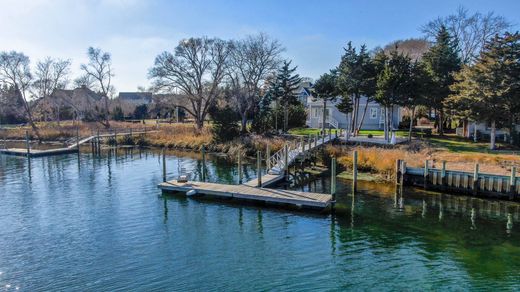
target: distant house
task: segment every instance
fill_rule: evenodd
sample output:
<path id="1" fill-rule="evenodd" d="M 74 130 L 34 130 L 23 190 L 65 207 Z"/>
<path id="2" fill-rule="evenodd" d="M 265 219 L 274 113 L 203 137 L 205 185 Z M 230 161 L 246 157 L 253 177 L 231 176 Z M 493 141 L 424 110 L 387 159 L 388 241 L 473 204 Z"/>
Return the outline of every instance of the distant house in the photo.
<path id="1" fill-rule="evenodd" d="M 385 108 L 376 102 L 369 102 L 363 122 L 361 130 L 384 130 L 384 118 Z M 346 114 L 339 111 L 336 106 L 339 102 L 338 100 L 334 102 L 327 102 L 326 115 L 326 127 L 347 129 L 351 118 L 352 113 Z M 315 100 L 311 95 L 307 102 L 307 107 L 308 111 L 307 116 L 306 125 L 311 128 L 321 128 L 323 121 L 323 100 Z M 402 107 L 396 106 L 392 108 L 390 125 L 393 130 L 398 129 L 399 124 L 402 120 Z M 358 126 L 361 122 L 361 118 L 365 110 L 366 98 L 362 97 L 360 101 L 360 105 L 358 115 Z"/>
<path id="2" fill-rule="evenodd" d="M 313 84 L 311 79 L 309 78 L 302 78 L 302 80 L 296 93 L 297 95 L 298 100 L 306 107 L 307 107 L 309 98 L 313 95 L 311 93 L 311 89 Z"/>
<path id="3" fill-rule="evenodd" d="M 462 127 L 456 128 L 456 132 L 457 136 L 474 139 L 475 131 L 477 132 L 477 138 L 483 138 L 483 136 L 489 137 L 491 134 L 491 127 L 489 123 L 483 122 L 478 122 L 471 121 L 467 122 L 464 122 Z M 496 137 L 500 140 L 507 140 L 510 136 L 509 129 L 503 128 L 497 128 L 496 133 Z M 520 125 L 515 125 L 515 130 L 520 133 Z"/>
<path id="4" fill-rule="evenodd" d="M 96 106 L 101 109 L 103 97 L 97 93 L 91 90 L 85 86 L 82 86 L 71 90 L 61 89 L 55 90 L 52 95 L 47 98 L 53 99 L 60 104 L 61 107 L 67 107 L 71 108 L 78 118 L 83 120 L 90 119 L 95 112 Z"/>
<path id="5" fill-rule="evenodd" d="M 120 92 L 118 98 L 121 101 L 137 106 L 144 105 L 142 104 L 148 105 L 152 103 L 153 99 L 153 94 L 150 92 Z"/>

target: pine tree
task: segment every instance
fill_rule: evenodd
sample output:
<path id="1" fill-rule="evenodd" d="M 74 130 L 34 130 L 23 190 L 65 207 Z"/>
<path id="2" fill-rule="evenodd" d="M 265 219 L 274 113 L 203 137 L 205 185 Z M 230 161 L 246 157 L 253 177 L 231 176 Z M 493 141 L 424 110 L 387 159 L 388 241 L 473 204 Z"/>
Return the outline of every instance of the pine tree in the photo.
<path id="1" fill-rule="evenodd" d="M 297 90 L 301 82 L 301 78 L 298 74 L 294 74 L 298 66 L 291 68 L 291 61 L 284 61 L 282 67 L 278 71 L 278 73 L 275 82 L 273 83 L 271 92 L 273 97 L 276 102 L 276 123 L 277 125 L 277 120 L 279 108 L 280 103 L 283 104 L 284 114 L 284 119 L 283 130 L 285 133 L 288 129 L 288 123 L 289 119 L 288 115 L 289 111 L 288 109 L 290 105 L 298 105 L 300 102 L 297 95 Z M 276 124 L 276 131 L 278 128 Z"/>
<path id="2" fill-rule="evenodd" d="M 320 76 L 318 80 L 315 83 L 312 89 L 313 96 L 317 99 L 323 100 L 322 129 L 322 133 L 325 133 L 326 115 L 327 106 L 327 102 L 331 101 L 331 102 L 336 100 L 338 93 L 337 86 L 336 88 L 337 80 L 337 70 L 331 70 L 331 71 Z"/>
<path id="3" fill-rule="evenodd" d="M 429 105 L 436 110 L 436 122 L 438 131 L 441 136 L 444 132 L 443 124 L 444 122 L 444 100 L 451 94 L 450 85 L 454 84 L 454 79 L 453 75 L 461 69 L 461 62 L 457 48 L 457 42 L 452 38 L 445 26 L 441 26 L 437 34 L 436 41 L 434 45 L 430 49 L 423 57 L 427 69 L 432 77 L 433 86 L 429 96 Z"/>
<path id="4" fill-rule="evenodd" d="M 425 65 L 423 62 L 417 60 L 410 63 L 409 72 L 409 79 L 406 85 L 405 92 L 399 100 L 398 104 L 407 108 L 411 111 L 410 116 L 410 121 L 408 138 L 410 142 L 411 140 L 412 130 L 415 117 L 415 111 L 417 106 L 425 104 L 426 100 L 426 96 L 432 88 L 432 84 L 431 77 L 426 70 Z"/>
<path id="5" fill-rule="evenodd" d="M 463 114 L 477 121 L 487 121 L 491 126 L 490 149 L 495 149 L 496 127 L 502 124 L 507 124 L 512 135 L 514 131 L 514 123 L 519 119 L 520 105 L 520 37 L 519 33 L 511 34 L 507 33 L 503 36 L 495 36 L 484 48 L 474 65 L 464 67 L 462 71 L 454 76 L 457 82 L 450 87 L 455 93 L 448 98 L 447 103 L 461 110 Z"/>
<path id="6" fill-rule="evenodd" d="M 390 119 L 391 121 L 390 112 L 393 112 L 393 105 L 402 104 L 404 99 L 408 97 L 409 86 L 411 75 L 411 59 L 407 56 L 394 50 L 391 52 L 390 57 L 386 58 L 380 54 L 385 54 L 380 52 L 378 58 L 384 62 L 384 67 L 378 74 L 376 95 L 375 96 L 376 101 L 381 105 L 385 107 L 385 139 L 389 141 Z"/>
<path id="7" fill-rule="evenodd" d="M 374 65 L 368 53 L 365 45 L 361 46 L 359 53 L 357 53 L 351 42 L 349 42 L 342 57 L 338 70 L 337 87 L 342 96 L 341 104 L 345 105 L 351 102 L 354 104 L 350 107 L 343 106 L 343 110 L 349 109 L 353 110 L 351 129 L 356 135 L 362 126 L 367 110 L 368 104 L 375 93 L 376 74 Z M 362 96 L 368 97 L 366 103 L 361 119 L 358 116 L 360 104 L 359 103 Z"/>

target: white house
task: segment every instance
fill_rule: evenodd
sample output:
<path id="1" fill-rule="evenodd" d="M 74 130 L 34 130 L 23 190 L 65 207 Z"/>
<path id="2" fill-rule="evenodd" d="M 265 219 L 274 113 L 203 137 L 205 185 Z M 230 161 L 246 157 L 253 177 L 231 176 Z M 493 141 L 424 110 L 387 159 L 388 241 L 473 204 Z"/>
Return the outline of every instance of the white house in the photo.
<path id="1" fill-rule="evenodd" d="M 362 126 L 361 130 L 384 130 L 384 118 L 385 108 L 376 102 L 369 102 L 366 110 L 366 114 Z M 336 106 L 339 102 L 339 98 L 334 102 L 327 102 L 326 113 L 326 123 L 325 127 L 339 128 L 348 129 L 348 124 L 351 120 L 352 112 L 347 115 L 339 111 Z M 308 109 L 306 125 L 311 128 L 321 128 L 323 121 L 323 100 L 316 100 L 311 96 L 309 96 L 307 102 L 307 109 Z M 398 106 L 392 107 L 391 118 L 391 126 L 392 130 L 397 130 L 402 119 L 402 108 Z M 361 118 L 365 110 L 366 101 L 366 97 L 361 97 L 358 115 L 358 126 L 361 122 Z"/>

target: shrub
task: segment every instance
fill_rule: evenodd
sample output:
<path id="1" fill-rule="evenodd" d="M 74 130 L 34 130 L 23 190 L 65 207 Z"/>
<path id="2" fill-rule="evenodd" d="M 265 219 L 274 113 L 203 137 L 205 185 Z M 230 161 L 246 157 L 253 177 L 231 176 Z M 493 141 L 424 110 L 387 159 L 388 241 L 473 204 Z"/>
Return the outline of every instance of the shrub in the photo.
<path id="1" fill-rule="evenodd" d="M 372 134 L 368 134 L 367 137 L 369 138 L 373 138 L 373 135 Z"/>
<path id="2" fill-rule="evenodd" d="M 239 127 L 240 115 L 233 109 L 228 105 L 224 106 L 226 107 L 221 108 L 214 106 L 211 107 L 209 112 L 212 118 L 213 124 L 212 128 L 213 138 L 215 142 L 226 142 L 231 140 L 239 136 Z"/>

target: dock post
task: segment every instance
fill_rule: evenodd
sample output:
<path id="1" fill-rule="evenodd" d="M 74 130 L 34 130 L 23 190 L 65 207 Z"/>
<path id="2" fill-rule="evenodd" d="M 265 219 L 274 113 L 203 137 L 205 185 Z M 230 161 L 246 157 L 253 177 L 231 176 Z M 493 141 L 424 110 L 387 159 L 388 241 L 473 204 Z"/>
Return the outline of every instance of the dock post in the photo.
<path id="1" fill-rule="evenodd" d="M 331 185 L 330 189 L 332 198 L 332 201 L 335 202 L 336 198 L 336 157 L 332 157 L 331 162 Z"/>
<path id="2" fill-rule="evenodd" d="M 117 129 L 114 129 L 114 143 L 116 149 L 117 147 Z"/>
<path id="3" fill-rule="evenodd" d="M 314 148 L 317 148 L 318 138 L 318 134 L 315 134 L 314 139 Z"/>
<path id="4" fill-rule="evenodd" d="M 29 134 L 27 130 L 25 132 L 26 148 L 27 157 L 29 158 L 30 156 L 30 149 Z"/>
<path id="5" fill-rule="evenodd" d="M 302 152 L 305 152 L 305 145 L 304 136 L 301 136 L 300 139 L 300 143 L 302 148 Z"/>
<path id="6" fill-rule="evenodd" d="M 241 153 L 239 150 L 238 155 L 238 170 L 239 184 L 242 184 L 242 164 L 241 157 Z"/>
<path id="7" fill-rule="evenodd" d="M 205 145 L 202 145 L 201 149 L 202 153 L 202 181 L 204 182 L 206 179 L 206 152 Z"/>
<path id="8" fill-rule="evenodd" d="M 446 186 L 447 182 L 446 175 L 446 161 L 444 160 L 442 161 L 441 178 L 441 182 L 443 187 Z"/>
<path id="9" fill-rule="evenodd" d="M 312 149 L 312 134 L 309 134 L 308 139 L 308 150 L 311 151 Z"/>
<path id="10" fill-rule="evenodd" d="M 164 182 L 168 181 L 166 179 L 166 163 L 165 152 L 165 148 L 163 148 L 162 151 L 162 166 L 163 178 L 163 182 Z"/>
<path id="11" fill-rule="evenodd" d="M 78 151 L 78 154 L 80 150 L 79 139 L 79 124 L 76 128 L 76 147 Z"/>
<path id="12" fill-rule="evenodd" d="M 396 159 L 396 163 L 395 174 L 396 185 L 399 185 L 400 181 L 401 171 L 401 159 Z"/>
<path id="13" fill-rule="evenodd" d="M 271 168 L 270 161 L 271 154 L 270 147 L 270 146 L 267 142 L 266 149 L 266 169 L 268 173 Z"/>
<path id="14" fill-rule="evenodd" d="M 357 150 L 354 150 L 353 153 L 353 190 L 355 191 L 357 188 L 357 176 L 358 172 L 357 165 L 358 154 Z"/>
<path id="15" fill-rule="evenodd" d="M 477 163 L 476 162 L 473 177 L 473 184 L 472 189 L 473 187 L 473 193 L 476 195 L 478 191 L 479 172 L 479 164 Z"/>
<path id="16" fill-rule="evenodd" d="M 257 182 L 257 187 L 262 187 L 261 172 L 261 151 L 257 151 L 257 178 L 258 184 Z"/>
<path id="17" fill-rule="evenodd" d="M 97 131 L 97 152 L 99 156 L 100 152 L 100 147 L 101 149 L 100 143 L 100 139 L 99 128 Z"/>
<path id="18" fill-rule="evenodd" d="M 284 147 L 284 162 L 285 180 L 287 181 L 289 177 L 289 173 L 288 156 L 289 148 L 287 144 L 285 144 Z"/>
<path id="19" fill-rule="evenodd" d="M 427 160 L 425 160 L 424 169 L 424 180 L 423 184 L 424 182 L 424 186 L 425 190 L 427 188 L 429 173 L 429 161 Z"/>
<path id="20" fill-rule="evenodd" d="M 510 199 L 514 199 L 516 194 L 516 167 L 514 166 L 512 166 L 511 170 L 510 185 L 510 189 L 509 187 L 510 193 Z"/>
<path id="21" fill-rule="evenodd" d="M 405 178 L 404 180 L 405 176 L 407 167 L 406 165 L 406 161 L 402 160 L 401 163 L 401 171 L 400 182 L 400 186 L 402 187 L 404 186 Z"/>

